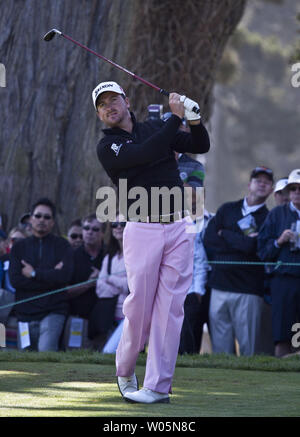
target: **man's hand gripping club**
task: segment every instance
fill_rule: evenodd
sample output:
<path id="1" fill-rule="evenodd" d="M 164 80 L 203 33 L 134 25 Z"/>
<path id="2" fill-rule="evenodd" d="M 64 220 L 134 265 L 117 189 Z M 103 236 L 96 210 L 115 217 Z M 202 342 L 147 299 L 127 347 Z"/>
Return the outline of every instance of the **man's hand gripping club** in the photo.
<path id="1" fill-rule="evenodd" d="M 185 96 L 181 96 L 176 93 L 170 93 L 169 98 L 169 105 L 172 113 L 182 118 L 184 117 L 191 125 L 199 124 L 201 118 L 200 111 L 197 115 L 193 110 L 194 106 L 199 109 L 198 103 L 190 99 Z"/>

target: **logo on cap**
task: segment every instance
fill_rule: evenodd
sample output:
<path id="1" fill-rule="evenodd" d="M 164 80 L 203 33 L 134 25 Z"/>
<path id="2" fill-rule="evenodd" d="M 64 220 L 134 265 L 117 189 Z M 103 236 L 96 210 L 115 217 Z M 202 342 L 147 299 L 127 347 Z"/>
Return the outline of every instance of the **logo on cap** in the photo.
<path id="1" fill-rule="evenodd" d="M 94 106 L 97 111 L 96 104 L 96 102 L 98 97 L 101 93 L 106 91 L 110 91 L 114 92 L 118 94 L 123 94 L 125 97 L 125 93 L 123 89 L 115 82 L 111 81 L 112 82 L 103 82 L 97 85 L 98 86 L 94 89 L 92 94 Z"/>

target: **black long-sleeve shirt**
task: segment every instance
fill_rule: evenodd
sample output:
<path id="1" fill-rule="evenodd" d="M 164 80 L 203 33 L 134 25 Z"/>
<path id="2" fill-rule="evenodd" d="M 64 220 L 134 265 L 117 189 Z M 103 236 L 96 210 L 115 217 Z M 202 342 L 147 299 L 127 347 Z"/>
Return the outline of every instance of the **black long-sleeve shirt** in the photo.
<path id="1" fill-rule="evenodd" d="M 11 283 L 16 290 L 16 302 L 25 299 L 37 296 L 46 292 L 62 288 L 68 284 L 71 279 L 73 271 L 73 250 L 66 239 L 49 234 L 41 239 L 34 236 L 29 237 L 18 242 L 13 246 L 10 255 L 9 275 Z M 18 320 L 26 322 L 26 321 L 39 320 L 51 313 L 64 314 L 68 314 L 68 303 L 64 291 L 33 300 L 15 305 L 15 309 Z M 22 273 L 23 265 L 20 260 L 24 260 L 32 266 L 36 272 L 35 278 L 27 278 Z M 64 266 L 59 270 L 54 267 L 62 261 Z"/>
<path id="2" fill-rule="evenodd" d="M 151 187 L 159 188 L 166 187 L 170 189 L 178 186 L 183 194 L 183 184 L 179 174 L 174 152 L 199 154 L 208 152 L 210 145 L 209 137 L 206 129 L 202 123 L 191 127 L 191 133 L 184 132 L 179 130 L 181 119 L 173 114 L 167 122 L 159 120 L 149 120 L 142 123 L 137 123 L 132 113 L 133 129 L 131 133 L 119 128 L 103 129 L 105 135 L 98 144 L 97 151 L 98 157 L 111 180 L 117 187 L 120 179 L 125 179 L 127 184 L 127 193 L 134 187 L 141 187 L 146 189 L 149 201 L 148 206 L 149 216 L 151 209 Z M 174 206 L 171 200 L 170 212 L 174 212 Z M 128 199 L 128 206 L 133 203 L 135 199 Z M 160 205 L 160 214 L 162 213 Z"/>
<path id="3" fill-rule="evenodd" d="M 96 257 L 90 256 L 83 245 L 74 251 L 74 271 L 70 283 L 72 285 L 87 281 L 88 281 L 89 277 L 92 272 L 92 267 L 94 267 L 100 271 L 105 253 L 105 247 L 103 244 Z M 70 305 L 70 315 L 77 316 L 87 319 L 89 319 L 90 314 L 98 299 L 95 290 L 95 285 L 91 285 L 84 293 L 78 296 L 71 298 L 69 303 Z"/>
<path id="4" fill-rule="evenodd" d="M 264 289 L 264 269 L 263 265 L 259 265 L 241 264 L 244 262 L 261 262 L 257 255 L 257 237 L 250 237 L 245 235 L 239 227 L 237 223 L 243 216 L 242 212 L 243 200 L 233 202 L 229 202 L 222 205 L 218 210 L 216 214 L 209 222 L 204 235 L 204 246 L 214 254 L 214 261 L 225 261 L 224 264 L 212 264 L 212 270 L 209 278 L 208 285 L 212 288 L 225 291 L 263 295 Z M 258 232 L 261 227 L 268 213 L 266 206 L 263 206 L 250 214 L 255 218 L 255 220 Z M 229 261 L 237 262 L 237 264 L 226 264 Z M 222 230 L 222 236 L 218 235 L 218 230 Z"/>

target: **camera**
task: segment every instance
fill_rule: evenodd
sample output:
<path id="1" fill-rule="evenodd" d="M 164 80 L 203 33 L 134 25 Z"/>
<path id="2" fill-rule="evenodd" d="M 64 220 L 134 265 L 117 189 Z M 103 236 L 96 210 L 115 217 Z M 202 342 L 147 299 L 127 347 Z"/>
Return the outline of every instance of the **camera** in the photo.
<path id="1" fill-rule="evenodd" d="M 162 115 L 163 107 L 163 105 L 156 104 L 152 104 L 148 106 L 148 120 L 160 120 Z"/>

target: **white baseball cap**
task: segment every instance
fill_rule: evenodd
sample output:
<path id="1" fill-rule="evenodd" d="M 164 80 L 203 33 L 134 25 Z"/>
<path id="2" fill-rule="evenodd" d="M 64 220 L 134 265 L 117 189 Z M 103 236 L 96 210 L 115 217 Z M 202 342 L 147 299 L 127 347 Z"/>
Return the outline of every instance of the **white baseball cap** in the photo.
<path id="1" fill-rule="evenodd" d="M 288 182 L 288 178 L 283 178 L 277 181 L 275 186 L 274 193 L 275 193 L 282 190 L 287 186 Z"/>
<path id="2" fill-rule="evenodd" d="M 288 178 L 288 182 L 287 186 L 291 184 L 300 184 L 300 169 L 295 169 L 290 173 Z"/>
<path id="3" fill-rule="evenodd" d="M 125 96 L 125 93 L 121 86 L 119 85 L 115 82 L 111 81 L 106 81 L 108 82 L 103 82 L 99 83 L 95 89 L 93 90 L 92 95 L 93 103 L 96 110 L 97 110 L 96 102 L 100 94 L 101 94 L 108 91 L 114 92 L 118 94 L 121 94 Z"/>

